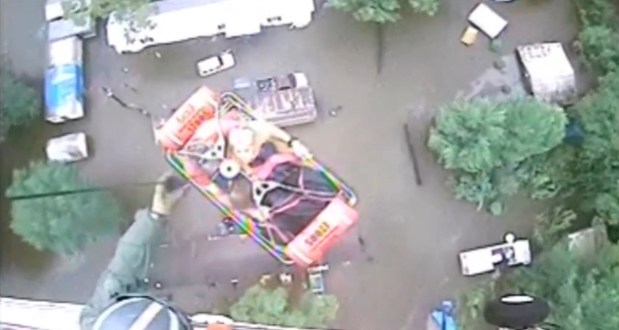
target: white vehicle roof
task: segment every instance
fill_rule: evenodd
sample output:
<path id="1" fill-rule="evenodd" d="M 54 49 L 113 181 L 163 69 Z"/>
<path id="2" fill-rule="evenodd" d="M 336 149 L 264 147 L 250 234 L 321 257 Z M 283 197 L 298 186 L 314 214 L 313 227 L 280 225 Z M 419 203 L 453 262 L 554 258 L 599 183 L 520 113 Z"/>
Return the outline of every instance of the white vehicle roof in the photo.
<path id="1" fill-rule="evenodd" d="M 313 0 L 165 0 L 152 3 L 154 13 L 149 20 L 154 24 L 154 28 L 136 33 L 129 31 L 126 22 L 119 22 L 113 14 L 107 24 L 108 43 L 119 52 L 137 52 L 150 45 L 171 43 L 199 37 L 204 37 L 225 34 L 227 37 L 260 33 L 262 26 L 291 24 L 297 27 L 305 26 L 311 21 L 311 17 L 315 8 Z M 125 35 L 128 30 L 130 39 L 136 39 L 134 43 L 129 43 Z M 272 21 L 273 17 L 280 20 Z M 151 40 L 146 41 L 145 37 Z M 139 41 L 144 38 L 144 42 Z"/>
<path id="2" fill-rule="evenodd" d="M 53 41 L 48 44 L 48 65 L 78 64 L 82 65 L 83 51 L 83 47 L 82 40 L 79 38 L 74 36 Z"/>
<path id="3" fill-rule="evenodd" d="M 500 261 L 501 256 L 492 254 L 493 250 L 505 247 L 512 247 L 514 250 L 516 260 L 522 264 L 529 264 L 531 261 L 531 255 L 530 244 L 527 239 L 519 239 L 512 244 L 506 243 L 498 244 L 462 252 L 459 255 L 459 257 L 463 274 L 468 275 L 474 275 L 492 271 L 495 267 L 495 263 Z"/>
<path id="4" fill-rule="evenodd" d="M 216 55 L 217 56 L 213 56 L 204 60 L 199 63 L 200 68 L 207 69 L 209 70 L 220 66 L 221 64 L 219 57 Z"/>
<path id="5" fill-rule="evenodd" d="M 483 3 L 481 3 L 475 7 L 475 8 L 470 14 L 468 18 L 469 22 L 470 22 L 477 27 L 484 33 L 489 37 L 493 39 L 497 37 L 508 25 L 508 21 L 506 20 L 487 5 Z"/>

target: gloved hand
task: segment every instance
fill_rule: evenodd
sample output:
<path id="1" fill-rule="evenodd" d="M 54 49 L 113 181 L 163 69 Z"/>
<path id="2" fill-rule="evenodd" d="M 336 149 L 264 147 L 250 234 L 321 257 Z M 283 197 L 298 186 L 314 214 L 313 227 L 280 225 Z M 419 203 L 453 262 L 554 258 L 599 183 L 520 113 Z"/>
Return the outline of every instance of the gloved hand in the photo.
<path id="1" fill-rule="evenodd" d="M 290 146 L 292 149 L 294 154 L 301 159 L 305 160 L 306 159 L 311 159 L 313 156 L 307 147 L 300 142 L 299 140 L 295 139 L 294 139 L 290 142 Z"/>
<path id="2" fill-rule="evenodd" d="M 186 192 L 189 185 L 185 180 L 169 172 L 159 178 L 158 183 L 155 187 L 151 208 L 151 211 L 159 215 L 169 215 L 173 207 L 176 203 L 183 195 Z"/>

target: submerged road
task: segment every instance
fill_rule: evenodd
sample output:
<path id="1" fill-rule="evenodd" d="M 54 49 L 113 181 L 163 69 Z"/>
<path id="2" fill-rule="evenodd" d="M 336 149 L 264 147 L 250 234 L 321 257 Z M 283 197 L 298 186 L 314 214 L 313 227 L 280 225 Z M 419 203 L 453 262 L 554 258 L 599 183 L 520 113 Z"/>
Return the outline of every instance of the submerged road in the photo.
<path id="1" fill-rule="evenodd" d="M 66 131 L 86 131 L 92 139 L 93 157 L 80 165 L 83 174 L 102 185 L 151 180 L 167 168 L 152 139 L 150 123 L 139 114 L 124 109 L 101 93 L 102 86 L 112 88 L 118 96 L 157 115 L 164 115 L 203 83 L 218 89 L 230 88 L 233 77 L 258 77 L 297 71 L 305 72 L 313 85 L 321 112 L 316 123 L 291 129 L 320 159 L 354 187 L 360 198 L 359 209 L 361 217 L 358 229 L 333 251 L 333 269 L 327 274 L 327 289 L 339 297 L 341 307 L 337 326 L 347 329 L 422 329 L 429 310 L 443 298 L 452 297 L 474 281 L 460 277 L 456 255 L 461 250 L 499 241 L 507 229 L 526 235 L 539 206 L 515 200 L 501 220 L 476 212 L 474 206 L 455 200 L 446 182 L 447 174 L 439 168 L 425 146 L 428 127 L 439 106 L 453 99 L 500 56 L 489 51 L 487 38 L 480 35 L 476 44 L 467 48 L 458 42 L 468 13 L 478 1 L 470 0 L 443 0 L 440 13 L 432 18 L 406 14 L 400 23 L 387 25 L 383 32 L 382 68 L 377 75 L 377 39 L 373 25 L 356 22 L 346 14 L 319 8 L 313 23 L 306 30 L 270 29 L 254 37 L 231 40 L 202 39 L 148 49 L 135 55 L 119 55 L 106 45 L 102 35 L 87 43 L 86 58 L 88 112 L 85 119 L 49 129 L 51 135 Z M 239 241 L 205 241 L 220 216 L 198 193 L 192 193 L 181 203 L 157 262 L 153 265 L 154 275 L 171 293 L 175 302 L 192 311 L 221 308 L 242 292 L 226 285 L 208 289 L 207 281 L 226 283 L 231 278 L 240 277 L 240 289 L 252 284 L 261 273 L 279 269 L 277 263 L 253 244 Z M 113 250 L 114 238 L 95 245 L 80 258 L 68 259 L 45 256 L 22 244 L 6 230 L 2 239 L 2 289 L 4 294 L 81 302 L 87 298 Z M 502 39 L 502 53 L 510 53 L 517 44 L 550 40 L 569 42 L 575 34 L 576 21 L 569 1 L 521 2 L 491 5 L 511 23 Z M 42 40 L 37 35 L 42 23 L 41 1 L 2 0 L 2 45 L 18 69 L 36 77 L 42 72 Z M 239 63 L 232 69 L 202 80 L 195 73 L 195 61 L 231 47 Z M 129 211 L 149 203 L 151 189 L 122 189 L 117 195 Z M 418 186 L 401 126 L 408 123 L 423 185 Z M 372 262 L 359 250 L 358 234 L 362 237 Z M 342 109 L 334 117 L 327 113 L 338 106 Z"/>

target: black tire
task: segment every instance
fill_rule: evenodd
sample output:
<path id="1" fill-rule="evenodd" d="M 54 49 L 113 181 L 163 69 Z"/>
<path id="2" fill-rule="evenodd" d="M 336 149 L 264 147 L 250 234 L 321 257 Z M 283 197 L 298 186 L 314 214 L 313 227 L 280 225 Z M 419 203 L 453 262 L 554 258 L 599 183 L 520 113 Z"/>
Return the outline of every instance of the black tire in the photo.
<path id="1" fill-rule="evenodd" d="M 484 315 L 485 319 L 488 323 L 496 326 L 519 330 L 529 328 L 544 321 L 550 312 L 549 305 L 544 301 L 538 298 L 528 296 L 531 300 L 518 302 L 512 302 L 506 301 L 505 297 L 524 296 L 522 295 L 508 295 L 494 301 L 487 303 L 484 310 Z"/>

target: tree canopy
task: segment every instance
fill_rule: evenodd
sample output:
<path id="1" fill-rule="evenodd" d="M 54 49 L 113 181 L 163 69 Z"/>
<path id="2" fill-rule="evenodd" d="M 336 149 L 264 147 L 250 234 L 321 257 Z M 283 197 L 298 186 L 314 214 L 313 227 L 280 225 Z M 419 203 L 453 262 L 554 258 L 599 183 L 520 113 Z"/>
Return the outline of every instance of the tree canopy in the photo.
<path id="1" fill-rule="evenodd" d="M 600 81 L 600 85 L 596 92 L 590 94 L 576 105 L 576 113 L 582 125 L 584 133 L 584 142 L 573 159 L 575 189 L 582 198 L 581 207 L 586 210 L 594 210 L 596 214 L 611 223 L 619 224 L 619 77 L 619 73 L 613 72 Z"/>
<path id="2" fill-rule="evenodd" d="M 27 125 L 40 116 L 41 108 L 40 97 L 36 91 L 21 80 L 13 73 L 4 61 L 0 66 L 0 140 L 14 128 Z"/>
<path id="3" fill-rule="evenodd" d="M 326 295 L 315 295 L 310 292 L 305 292 L 301 299 L 298 303 L 291 304 L 288 290 L 283 287 L 279 287 L 272 289 L 258 284 L 248 289 L 240 299 L 231 308 L 231 315 L 234 320 L 245 322 L 252 322 L 269 325 L 274 325 L 296 327 L 310 327 L 321 328 L 326 326 L 328 322 L 334 320 L 339 306 L 337 300 L 334 296 Z"/>
<path id="4" fill-rule="evenodd" d="M 68 255 L 74 254 L 89 244 L 95 242 L 104 235 L 116 232 L 122 219 L 121 210 L 117 203 L 108 192 L 91 192 L 85 193 L 16 200 L 11 203 L 11 229 L 25 241 L 40 250 L 49 250 L 56 253 Z M 92 186 L 80 178 L 74 166 L 55 163 L 34 162 L 27 168 L 14 170 L 12 184 L 6 192 L 7 196 L 19 196 L 64 191 L 87 188 Z"/>
<path id="5" fill-rule="evenodd" d="M 564 190 L 559 205 L 542 213 L 534 231 L 533 239 L 541 253 L 537 252 L 532 267 L 518 269 L 495 280 L 490 280 L 475 290 L 468 292 L 464 298 L 461 319 L 464 329 L 474 328 L 480 317 L 480 310 L 484 302 L 507 292 L 522 292 L 543 298 L 551 304 L 552 313 L 548 321 L 557 324 L 564 329 L 619 329 L 619 319 L 614 311 L 619 310 L 619 246 L 611 244 L 585 259 L 569 250 L 565 238 L 573 229 L 591 224 L 595 226 L 604 223 L 612 225 L 617 224 L 619 217 L 619 121 L 619 72 L 611 72 L 602 79 L 598 88 L 575 105 L 570 111 L 582 129 L 584 137 L 581 145 L 573 146 L 564 144 L 548 153 L 538 155 L 535 164 L 540 166 L 538 170 L 550 177 Z"/>
<path id="6" fill-rule="evenodd" d="M 468 101 L 457 101 L 441 109 L 430 131 L 428 146 L 437 156 L 439 162 L 447 169 L 454 171 L 456 197 L 477 203 L 479 208 L 486 204 L 494 214 L 501 213 L 502 207 L 498 200 L 501 195 L 513 194 L 522 186 L 534 187 L 536 189 L 547 189 L 547 183 L 542 181 L 539 155 L 543 155 L 561 143 L 565 134 L 567 117 L 561 108 L 529 98 L 524 98 L 498 102 L 485 99 L 476 99 Z M 543 195 L 535 191 L 538 196 Z"/>
<path id="7" fill-rule="evenodd" d="M 87 16 L 93 19 L 104 19 L 113 13 L 118 20 L 131 22 L 135 28 L 146 27 L 148 22 L 148 17 L 153 13 L 149 4 L 152 0 L 64 0 L 62 4 L 65 16 L 74 20 L 78 23 L 82 23 Z"/>
<path id="8" fill-rule="evenodd" d="M 531 156 L 550 150 L 562 141 L 567 120 L 561 108 L 529 98 L 499 102 L 483 99 L 468 101 L 458 101 L 447 106 L 440 111 L 431 130 L 428 145 L 437 154 L 439 161 L 447 169 L 477 172 L 487 171 L 499 166 L 521 162 Z"/>
<path id="9" fill-rule="evenodd" d="M 364 22 L 370 22 L 381 23 L 396 22 L 400 17 L 401 4 L 402 0 L 328 0 L 327 5 L 336 9 L 351 13 L 355 19 Z M 439 8 L 439 0 L 404 0 L 415 12 L 424 13 L 430 16 L 435 15 Z"/>
<path id="10" fill-rule="evenodd" d="M 506 293 L 523 293 L 539 297 L 549 302 L 551 306 L 551 316 L 545 321 L 559 325 L 561 329 L 597 329 L 604 330 L 619 329 L 619 317 L 616 312 L 619 308 L 619 289 L 617 285 L 619 281 L 619 246 L 611 245 L 598 252 L 595 259 L 578 258 L 571 253 L 564 242 L 560 242 L 540 255 L 532 267 L 519 269 L 513 273 L 468 293 L 463 302 L 469 308 L 462 309 L 460 318 L 465 321 L 462 325 L 464 330 L 471 329 L 474 322 L 479 322 L 481 317 L 480 310 L 486 301 Z"/>
<path id="11" fill-rule="evenodd" d="M 604 74 L 619 69 L 619 17 L 617 12 L 616 1 L 610 0 L 575 0 L 582 26 L 578 36 L 578 44 L 580 49 L 587 64 L 601 74 Z"/>
<path id="12" fill-rule="evenodd" d="M 619 245 L 606 242 L 602 244 L 596 239 L 592 245 L 598 248 L 592 253 L 582 254 L 570 247 L 565 236 L 574 230 L 591 225 L 594 229 L 605 228 L 601 236 L 609 236 L 614 242 L 612 232 L 617 230 L 619 222 L 619 113 L 619 49 L 618 45 L 619 19 L 616 9 L 616 0 L 576 0 L 582 24 L 577 43 L 586 62 L 602 77 L 597 88 L 568 110 L 573 123 L 577 125 L 582 133 L 582 140 L 572 144 L 565 143 L 544 153 L 538 154 L 526 160 L 519 167 L 527 167 L 526 173 L 534 173 L 536 185 L 551 186 L 560 198 L 556 201 L 558 205 L 542 213 L 533 233 L 533 241 L 536 245 L 535 258 L 531 267 L 518 268 L 482 283 L 479 287 L 466 293 L 461 302 L 459 325 L 464 329 L 478 329 L 478 323 L 482 323 L 481 310 L 485 302 L 507 293 L 524 293 L 537 296 L 548 301 L 551 307 L 551 315 L 547 321 L 556 324 L 563 329 L 591 329 L 604 330 L 619 329 Z"/>

